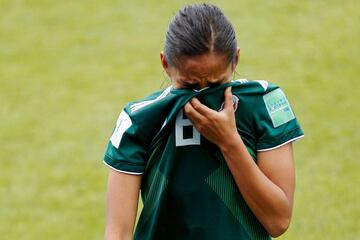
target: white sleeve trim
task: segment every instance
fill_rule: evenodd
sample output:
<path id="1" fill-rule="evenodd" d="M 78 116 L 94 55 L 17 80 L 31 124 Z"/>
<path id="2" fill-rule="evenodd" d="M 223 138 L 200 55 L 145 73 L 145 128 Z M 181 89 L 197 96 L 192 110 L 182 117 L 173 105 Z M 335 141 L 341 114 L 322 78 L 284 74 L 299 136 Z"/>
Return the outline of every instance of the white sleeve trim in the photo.
<path id="1" fill-rule="evenodd" d="M 110 140 L 113 146 L 118 149 L 123 135 L 132 125 L 132 121 L 129 115 L 123 110 L 122 110 L 119 116 L 116 124 L 116 128 L 115 128 Z"/>
<path id="2" fill-rule="evenodd" d="M 172 86 L 170 86 L 164 90 L 159 96 L 154 99 L 150 100 L 146 100 L 138 103 L 135 103 L 130 106 L 131 112 L 132 113 L 133 113 L 141 109 L 142 108 L 147 106 L 151 104 L 164 98 L 169 94 L 172 89 Z"/>
<path id="3" fill-rule="evenodd" d="M 260 149 L 256 151 L 261 152 L 273 150 L 285 145 L 291 142 L 295 141 L 304 137 L 304 135 L 303 135 L 296 137 L 289 140 L 281 144 L 274 147 L 264 149 Z"/>
<path id="4" fill-rule="evenodd" d="M 107 163 L 103 160 L 103 163 L 110 168 L 118 172 L 132 175 L 142 175 L 143 173 L 130 172 L 126 171 L 119 170 L 113 167 Z"/>

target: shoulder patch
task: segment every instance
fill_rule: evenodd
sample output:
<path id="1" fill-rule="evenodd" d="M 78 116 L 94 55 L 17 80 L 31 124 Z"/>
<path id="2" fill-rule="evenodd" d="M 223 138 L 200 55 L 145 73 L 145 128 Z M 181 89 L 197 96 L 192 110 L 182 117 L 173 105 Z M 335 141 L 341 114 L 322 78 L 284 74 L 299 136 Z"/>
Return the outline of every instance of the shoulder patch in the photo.
<path id="1" fill-rule="evenodd" d="M 112 144 L 115 148 L 119 148 L 120 142 L 124 133 L 132 124 L 132 122 L 128 114 L 123 110 L 120 114 L 116 124 L 116 127 L 110 139 L 110 140 Z"/>
<path id="2" fill-rule="evenodd" d="M 274 128 L 275 128 L 286 123 L 291 120 L 295 118 L 295 117 L 292 110 L 290 105 L 283 91 L 279 88 L 277 89 L 264 95 L 263 98 L 267 110 L 269 114 L 273 124 Z"/>

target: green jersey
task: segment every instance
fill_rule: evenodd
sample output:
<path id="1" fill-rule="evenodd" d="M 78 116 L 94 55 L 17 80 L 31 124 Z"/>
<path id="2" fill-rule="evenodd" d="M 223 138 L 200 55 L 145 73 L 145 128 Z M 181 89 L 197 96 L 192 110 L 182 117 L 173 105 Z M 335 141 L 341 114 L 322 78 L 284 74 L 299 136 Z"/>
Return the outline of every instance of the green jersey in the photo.
<path id="1" fill-rule="evenodd" d="M 121 113 L 109 142 L 104 159 L 105 164 L 117 171 L 132 174 L 142 174 L 141 193 L 143 208 L 134 233 L 134 239 L 154 239 L 158 240 L 179 239 L 196 240 L 270 239 L 269 235 L 248 207 L 235 183 L 219 148 L 202 137 L 183 112 L 183 107 L 191 98 L 196 97 L 205 105 L 215 110 L 221 110 L 224 99 L 224 89 L 232 85 L 237 130 L 251 155 L 256 162 L 256 152 L 271 150 L 302 137 L 303 133 L 284 93 L 280 88 L 264 80 L 250 81 L 242 79 L 218 86 L 200 90 L 167 88 L 140 101 L 129 103 Z"/>

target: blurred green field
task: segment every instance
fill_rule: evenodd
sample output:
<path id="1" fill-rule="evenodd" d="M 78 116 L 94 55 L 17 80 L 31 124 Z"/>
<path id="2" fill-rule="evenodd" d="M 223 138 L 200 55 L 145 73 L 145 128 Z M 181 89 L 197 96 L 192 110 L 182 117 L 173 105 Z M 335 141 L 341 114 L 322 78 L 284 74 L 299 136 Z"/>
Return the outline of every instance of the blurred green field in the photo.
<path id="1" fill-rule="evenodd" d="M 94 1 L 0 0 L 0 239 L 102 239 L 104 227 L 104 203 L 107 169 L 102 163 L 103 154 L 118 115 L 125 103 L 158 90 L 165 80 L 159 61 L 168 22 L 184 1 Z M 241 49 L 241 59 L 237 72 L 243 77 L 251 79 L 268 79 L 280 85 L 286 91 L 307 137 L 296 144 L 297 186 L 294 213 L 290 230 L 279 239 L 360 239 L 360 123 L 360 88 L 358 83 L 360 74 L 360 10 L 359 0 L 302 1 L 282 0 L 276 1 L 215 1 L 235 25 Z"/>

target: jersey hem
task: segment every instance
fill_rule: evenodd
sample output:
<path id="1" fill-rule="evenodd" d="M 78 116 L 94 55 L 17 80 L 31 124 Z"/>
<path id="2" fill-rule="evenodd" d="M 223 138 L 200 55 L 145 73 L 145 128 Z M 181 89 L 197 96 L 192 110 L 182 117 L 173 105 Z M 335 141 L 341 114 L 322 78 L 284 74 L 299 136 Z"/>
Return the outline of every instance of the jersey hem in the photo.
<path id="1" fill-rule="evenodd" d="M 118 172 L 132 175 L 142 175 L 143 173 L 144 172 L 138 173 L 140 172 L 133 172 L 125 171 L 117 169 L 110 165 L 104 160 L 103 159 L 103 163 L 108 167 Z"/>
<path id="2" fill-rule="evenodd" d="M 261 152 L 273 150 L 281 147 L 287 144 L 288 143 L 293 142 L 300 139 L 304 137 L 305 136 L 304 134 L 299 136 L 298 136 L 291 139 L 287 141 L 276 146 L 270 148 L 260 149 L 256 150 L 259 152 Z"/>

